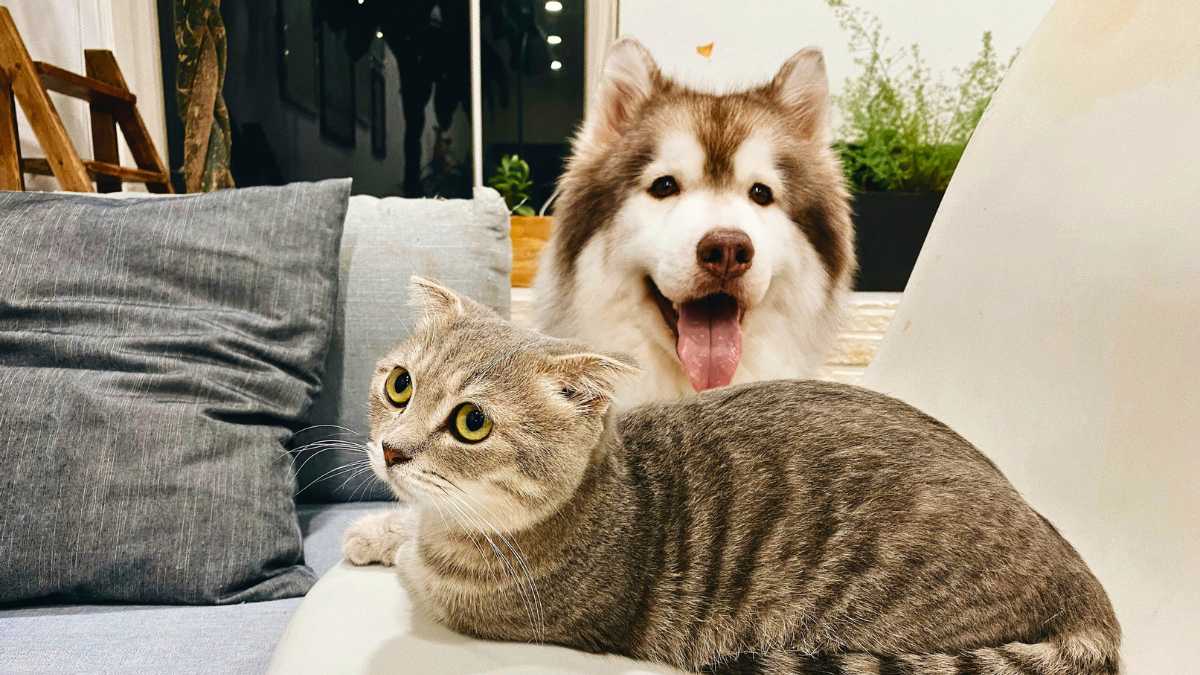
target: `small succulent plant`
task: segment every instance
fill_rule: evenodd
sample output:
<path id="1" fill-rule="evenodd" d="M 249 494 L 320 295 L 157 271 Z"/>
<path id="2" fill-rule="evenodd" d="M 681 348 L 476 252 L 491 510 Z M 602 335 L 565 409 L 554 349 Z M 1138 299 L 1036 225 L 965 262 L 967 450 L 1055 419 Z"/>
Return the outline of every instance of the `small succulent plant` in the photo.
<path id="1" fill-rule="evenodd" d="M 488 185 L 498 191 L 504 199 L 512 215 L 521 216 L 535 216 L 535 210 L 529 205 L 530 193 L 533 183 L 530 177 L 530 169 L 528 163 L 514 154 L 503 156 L 496 171 L 488 180 Z"/>

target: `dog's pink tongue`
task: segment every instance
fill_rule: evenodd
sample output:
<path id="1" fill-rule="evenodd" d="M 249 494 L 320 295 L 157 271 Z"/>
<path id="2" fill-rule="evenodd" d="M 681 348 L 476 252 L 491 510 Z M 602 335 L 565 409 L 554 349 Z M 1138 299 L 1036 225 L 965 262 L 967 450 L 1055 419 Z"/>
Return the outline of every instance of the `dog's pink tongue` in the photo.
<path id="1" fill-rule="evenodd" d="M 700 391 L 729 384 L 739 363 L 741 354 L 741 332 L 736 301 L 727 296 L 718 296 L 685 303 L 680 308 L 677 329 L 678 334 L 677 353 L 694 389 Z"/>

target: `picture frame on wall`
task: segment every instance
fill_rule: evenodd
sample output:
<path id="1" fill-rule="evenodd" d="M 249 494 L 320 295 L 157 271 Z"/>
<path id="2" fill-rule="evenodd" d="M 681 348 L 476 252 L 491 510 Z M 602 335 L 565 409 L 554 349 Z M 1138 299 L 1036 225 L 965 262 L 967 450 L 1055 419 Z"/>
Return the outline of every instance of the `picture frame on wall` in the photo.
<path id="1" fill-rule="evenodd" d="M 378 38 L 371 41 L 365 54 L 359 58 L 355 65 L 356 89 L 357 100 L 356 104 L 358 124 L 368 130 L 372 127 L 372 79 L 377 70 L 381 75 L 385 66 L 387 46 L 385 42 Z"/>
<path id="2" fill-rule="evenodd" d="M 282 47 L 279 54 L 280 64 L 280 87 L 283 99 L 307 114 L 316 116 L 318 112 L 317 51 L 311 0 L 278 0 L 277 10 L 278 32 Z"/>
<path id="3" fill-rule="evenodd" d="M 371 121 L 371 85 L 370 80 L 373 67 L 373 55 L 369 52 L 356 62 L 354 68 L 355 72 L 356 114 L 356 121 L 359 126 L 369 129 Z"/>
<path id="4" fill-rule="evenodd" d="M 323 22 L 320 31 L 319 67 L 320 77 L 320 130 L 323 137 L 340 146 L 351 148 L 355 146 L 356 134 L 355 66 L 351 57 L 345 30 L 336 30 Z"/>
<path id="5" fill-rule="evenodd" d="M 369 81 L 370 87 L 370 134 L 372 155 L 379 160 L 387 157 L 387 112 L 386 81 L 382 66 L 371 68 Z"/>

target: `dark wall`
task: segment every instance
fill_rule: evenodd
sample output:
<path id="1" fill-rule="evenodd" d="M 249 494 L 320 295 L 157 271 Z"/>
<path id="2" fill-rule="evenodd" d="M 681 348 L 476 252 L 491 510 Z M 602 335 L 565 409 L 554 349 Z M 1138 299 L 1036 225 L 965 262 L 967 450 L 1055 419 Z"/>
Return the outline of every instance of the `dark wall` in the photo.
<path id="1" fill-rule="evenodd" d="M 468 95 L 457 89 L 469 80 L 469 61 L 457 55 L 469 53 L 469 35 L 465 21 L 466 0 L 415 0 L 398 3 L 308 0 L 224 0 L 220 6 L 228 38 L 224 94 L 233 127 L 232 172 L 238 186 L 276 184 L 352 175 L 355 193 L 383 195 L 469 197 L 471 145 Z M 182 158 L 182 129 L 174 96 L 176 51 L 173 41 L 173 0 L 158 1 L 168 119 L 168 143 L 172 158 Z M 371 77 L 382 80 L 380 114 L 372 117 Z M 453 105 L 444 105 L 434 113 L 437 90 L 454 91 Z M 373 143 L 372 126 L 382 119 L 382 143 Z M 419 126 L 409 130 L 406 117 L 418 118 Z M 409 80 L 402 83 L 401 72 L 408 65 Z M 398 50 L 405 62 L 396 60 Z"/>
<path id="2" fill-rule="evenodd" d="M 584 108 L 584 2 L 564 2 L 562 12 L 546 12 L 544 0 L 482 0 L 484 119 L 483 129 L 485 178 L 493 172 L 504 154 L 518 154 L 530 164 L 534 186 L 531 196 L 532 206 L 537 210 L 551 195 L 569 152 L 569 140 L 582 119 Z M 552 34 L 562 39 L 559 44 L 549 45 L 547 39 Z M 557 59 L 562 68 L 554 71 L 549 65 Z"/>

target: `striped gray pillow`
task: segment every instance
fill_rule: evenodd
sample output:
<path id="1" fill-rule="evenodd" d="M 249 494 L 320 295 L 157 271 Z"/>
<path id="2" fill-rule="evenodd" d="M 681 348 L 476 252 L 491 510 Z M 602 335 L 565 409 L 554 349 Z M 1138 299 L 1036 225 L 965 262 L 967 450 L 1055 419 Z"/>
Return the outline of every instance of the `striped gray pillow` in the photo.
<path id="1" fill-rule="evenodd" d="M 186 603 L 232 603 L 300 595 L 310 587 L 314 575 L 303 565 L 290 459 L 283 444 L 318 391 L 337 291 L 337 257 L 350 184 L 344 180 L 165 198 L 112 200 L 62 193 L 0 193 L 0 486 L 0 602 L 17 602 L 52 596 L 64 599 Z"/>

